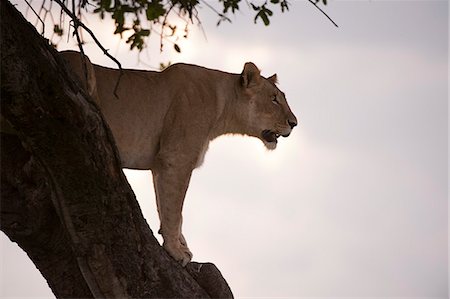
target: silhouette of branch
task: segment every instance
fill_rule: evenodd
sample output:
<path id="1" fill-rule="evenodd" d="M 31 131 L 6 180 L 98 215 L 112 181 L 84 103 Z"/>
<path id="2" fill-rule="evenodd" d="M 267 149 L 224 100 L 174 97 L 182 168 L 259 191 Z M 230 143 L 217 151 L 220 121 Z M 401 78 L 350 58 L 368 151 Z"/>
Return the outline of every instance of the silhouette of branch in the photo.
<path id="1" fill-rule="evenodd" d="M 80 49 L 80 53 L 84 78 L 83 79 L 85 80 L 86 88 L 88 88 L 88 76 L 87 72 L 86 61 L 83 46 L 83 44 L 78 31 L 79 25 L 78 25 L 74 22 L 73 26 L 74 28 L 74 33 L 75 33 L 79 49 Z M 75 0 L 72 0 L 72 12 L 75 16 L 76 13 L 75 6 Z"/>
<path id="2" fill-rule="evenodd" d="M 41 35 L 44 35 L 45 30 L 45 26 L 44 21 L 40 18 L 39 14 L 38 14 L 27 0 L 25 0 L 26 3 L 30 9 L 31 9 L 38 19 L 42 24 L 42 30 Z"/>
<path id="3" fill-rule="evenodd" d="M 167 23 L 166 22 L 168 17 L 174 6 L 172 3 L 170 7 L 167 11 L 164 16 L 164 18 L 161 26 L 160 39 L 160 52 L 164 51 L 163 50 L 163 46 L 164 32 L 164 27 L 165 27 Z"/>
<path id="4" fill-rule="evenodd" d="M 114 90 L 114 95 L 117 99 L 118 98 L 117 91 L 120 81 L 121 78 L 123 74 L 123 70 L 121 65 L 119 61 L 114 57 L 110 54 L 108 52 L 96 37 L 92 31 L 85 25 L 81 22 L 75 14 L 71 12 L 61 0 L 54 0 L 62 9 L 72 20 L 74 23 L 74 27 L 76 28 L 80 27 L 84 29 L 91 37 L 99 48 L 103 51 L 104 55 L 105 55 L 112 60 L 118 65 L 120 72 L 119 77 L 116 83 Z M 79 44 L 80 48 L 81 44 Z"/>
<path id="5" fill-rule="evenodd" d="M 206 1 L 204 0 L 200 0 L 201 2 L 216 14 L 220 17 L 220 19 L 217 25 L 218 25 L 223 21 L 227 21 L 231 23 L 231 21 L 225 14 L 221 13 L 218 11 L 211 5 Z"/>
<path id="6" fill-rule="evenodd" d="M 307 0 L 312 4 L 323 14 L 337 27 L 339 27 L 324 11 L 316 4 L 318 3 L 311 1 L 313 0 Z"/>

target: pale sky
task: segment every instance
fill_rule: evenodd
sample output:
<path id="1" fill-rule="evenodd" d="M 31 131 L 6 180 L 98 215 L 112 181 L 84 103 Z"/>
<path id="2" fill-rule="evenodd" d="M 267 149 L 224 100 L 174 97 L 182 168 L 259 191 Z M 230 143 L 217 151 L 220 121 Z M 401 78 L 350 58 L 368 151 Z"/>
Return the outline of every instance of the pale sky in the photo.
<path id="1" fill-rule="evenodd" d="M 205 9 L 199 12 L 206 34 L 193 26 L 189 40 L 180 42 L 182 54 L 169 50 L 159 57 L 158 46 L 140 57 L 156 67 L 160 61 L 186 62 L 240 74 L 245 61 L 253 61 L 267 77 L 277 72 L 282 89 L 300 123 L 290 137 L 279 141 L 277 150 L 268 153 L 259 140 L 242 137 L 222 137 L 212 142 L 203 166 L 195 171 L 186 197 L 184 213 L 184 231 L 195 261 L 216 263 L 237 297 L 361 297 L 448 298 L 448 40 L 449 10 L 448 1 L 335 1 L 326 6 L 327 13 L 340 25 L 336 28 L 306 1 L 291 0 L 291 10 L 281 15 L 276 9 L 270 27 L 253 24 L 253 13 L 243 7 L 231 23 L 215 27 L 217 18 Z M 1 233 L 0 297 L 53 297 L 45 281 L 20 249 Z M 159 229 L 150 172 L 125 171 L 153 231 Z M 117 46 L 117 39 L 110 36 L 110 23 L 100 24 L 92 20 L 98 34 L 127 68 L 147 68 L 138 64 L 136 55 L 127 51 L 127 45 Z M 87 52 L 93 62 L 114 67 L 95 47 L 89 46 Z M 75 47 L 61 43 L 60 49 Z"/>

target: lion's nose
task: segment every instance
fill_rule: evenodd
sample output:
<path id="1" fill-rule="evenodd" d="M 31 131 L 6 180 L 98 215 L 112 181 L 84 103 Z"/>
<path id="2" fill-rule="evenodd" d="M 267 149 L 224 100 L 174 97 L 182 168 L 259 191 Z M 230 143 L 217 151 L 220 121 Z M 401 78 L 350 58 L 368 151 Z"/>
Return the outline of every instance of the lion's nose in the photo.
<path id="1" fill-rule="evenodd" d="M 288 120 L 288 123 L 292 129 L 296 126 L 297 126 L 297 120 L 295 119 L 290 119 L 292 120 Z"/>

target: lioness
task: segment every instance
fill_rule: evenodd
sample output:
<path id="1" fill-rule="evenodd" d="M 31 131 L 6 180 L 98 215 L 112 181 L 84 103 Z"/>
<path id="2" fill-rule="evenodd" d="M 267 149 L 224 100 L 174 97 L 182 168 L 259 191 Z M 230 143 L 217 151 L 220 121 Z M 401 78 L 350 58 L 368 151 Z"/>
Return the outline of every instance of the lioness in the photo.
<path id="1" fill-rule="evenodd" d="M 297 124 L 297 120 L 287 104 L 284 93 L 276 87 L 277 75 L 266 78 L 262 77 L 257 67 L 252 63 L 246 63 L 241 74 L 232 74 L 188 64 L 175 64 L 160 72 L 132 70 L 124 70 L 117 91 L 118 99 L 113 93 L 119 74 L 118 70 L 91 64 L 86 56 L 87 77 L 83 71 L 80 54 L 73 51 L 60 52 L 83 83 L 88 77 L 88 83 L 84 83 L 91 96 L 96 100 L 113 133 L 119 152 L 123 168 L 152 170 L 158 210 L 161 224 L 160 232 L 164 238 L 163 246 L 172 257 L 184 266 L 191 260 L 192 256 L 182 232 L 182 211 L 183 203 L 193 169 L 201 165 L 210 141 L 223 134 L 241 134 L 259 138 L 269 150 L 276 149 L 278 136 L 287 137 Z"/>

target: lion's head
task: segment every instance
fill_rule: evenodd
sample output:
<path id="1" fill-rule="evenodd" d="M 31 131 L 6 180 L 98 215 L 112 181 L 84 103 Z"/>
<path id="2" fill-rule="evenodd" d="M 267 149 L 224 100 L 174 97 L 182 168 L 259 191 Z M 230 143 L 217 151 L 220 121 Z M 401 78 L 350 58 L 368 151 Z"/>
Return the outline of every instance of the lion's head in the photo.
<path id="1" fill-rule="evenodd" d="M 297 124 L 297 120 L 295 116 L 292 112 L 286 100 L 284 93 L 278 89 L 276 85 L 277 81 L 277 75 L 275 74 L 268 78 L 262 77 L 258 68 L 253 63 L 247 62 L 244 67 L 241 77 L 241 84 L 245 98 L 245 103 L 242 109 L 246 110 L 245 114 L 247 118 L 245 122 L 248 129 L 248 134 L 258 138 L 263 142 L 267 149 L 272 150 L 276 148 L 278 137 L 282 136 L 285 137 L 289 136 L 292 130 Z"/>

